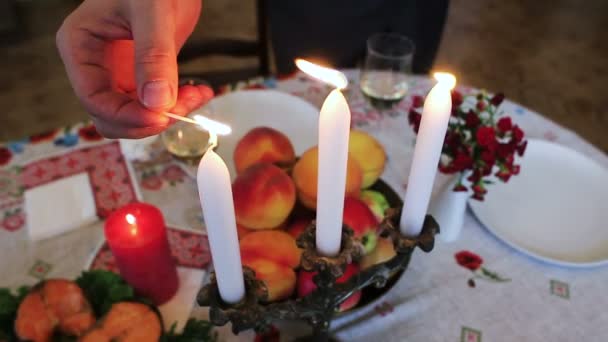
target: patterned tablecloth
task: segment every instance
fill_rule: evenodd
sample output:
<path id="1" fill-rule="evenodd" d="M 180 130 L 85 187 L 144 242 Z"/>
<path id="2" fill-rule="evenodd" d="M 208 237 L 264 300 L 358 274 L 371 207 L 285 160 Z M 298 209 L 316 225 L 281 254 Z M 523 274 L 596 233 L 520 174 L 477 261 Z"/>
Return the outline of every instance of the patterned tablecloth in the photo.
<path id="1" fill-rule="evenodd" d="M 209 256 L 205 242 L 199 237 L 204 228 L 195 184 L 179 163 L 161 153 L 151 155 L 147 162 L 130 162 L 121 151 L 119 142 L 103 140 L 89 124 L 79 124 L 0 145 L 0 287 L 16 287 L 50 277 L 75 277 L 91 263 L 96 267 L 108 266 L 107 250 L 96 253 L 103 241 L 102 220 L 110 210 L 139 198 L 159 206 L 163 211 L 169 226 L 187 228 L 200 232 L 196 234 L 176 230 L 172 235 L 172 244 L 179 247 L 174 253 L 182 266 L 203 267 L 208 264 Z M 438 244 L 431 254 L 416 253 L 405 275 L 395 287 L 372 308 L 334 321 L 333 328 L 339 338 L 350 341 L 492 341 L 608 341 L 608 267 L 573 269 L 554 266 L 529 258 L 497 240 L 468 211 L 460 239 L 453 244 Z M 88 173 L 96 203 L 99 222 L 58 237 L 36 243 L 28 241 L 23 195 L 26 189 L 81 172 Z M 356 72 L 347 72 L 352 85 L 345 93 L 351 106 L 353 127 L 370 132 L 386 147 L 388 160 L 383 178 L 403 196 L 413 149 L 414 135 L 407 122 L 407 114 L 411 101 L 410 96 L 388 113 L 380 113 L 368 106 L 358 89 Z M 515 122 L 525 130 L 527 137 L 550 140 L 577 150 L 608 168 L 608 157 L 574 133 L 515 103 L 505 101 L 501 109 L 512 116 Z M 328 92 L 325 86 L 297 74 L 285 79 L 258 79 L 228 87 L 224 91 L 248 88 L 273 88 L 302 97 L 319 107 Z M 482 266 L 511 281 L 499 283 L 477 280 L 475 288 L 468 285 L 473 272 L 455 262 L 455 253 L 469 251 L 483 258 Z M 431 88 L 431 80 L 412 76 L 409 95 L 423 95 Z M 221 336 L 227 339 L 251 340 L 251 333 L 232 338 L 224 329 Z M 460 87 L 461 92 L 470 92 L 472 88 Z M 199 308 L 192 314 L 205 316 Z M 438 185 L 447 180 L 440 175 Z M 283 332 L 283 338 L 289 340 L 288 333 Z"/>

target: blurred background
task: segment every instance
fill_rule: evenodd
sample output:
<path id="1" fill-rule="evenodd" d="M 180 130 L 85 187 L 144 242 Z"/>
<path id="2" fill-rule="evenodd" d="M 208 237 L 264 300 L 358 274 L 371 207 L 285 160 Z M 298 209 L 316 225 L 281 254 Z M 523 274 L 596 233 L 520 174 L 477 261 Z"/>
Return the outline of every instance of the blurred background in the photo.
<path id="1" fill-rule="evenodd" d="M 608 153 L 608 97 L 605 92 L 608 81 L 608 48 L 605 35 L 608 30 L 608 0 L 539 0 L 535 1 L 517 0 L 451 0 L 433 69 L 444 69 L 457 75 L 460 83 L 493 91 L 502 91 L 510 99 L 526 106 L 573 130 L 604 151 Z M 0 4 L 0 59 L 1 63 L 0 104 L 4 111 L 0 116 L 0 141 L 15 139 L 87 119 L 86 115 L 74 96 L 55 47 L 55 33 L 62 21 L 79 3 L 73 0 L 3 0 Z M 254 53 L 250 56 L 203 56 L 218 48 L 242 55 L 234 41 L 224 38 L 251 40 L 244 50 L 266 46 L 255 42 L 259 34 L 258 19 L 264 20 L 264 13 L 260 18 L 256 0 L 206 0 L 203 4 L 203 13 L 180 64 L 180 74 L 205 74 L 249 68 L 254 74 L 259 71 L 260 58 Z M 270 58 L 270 71 L 277 71 Z M 233 77 L 247 74 L 234 72 Z"/>

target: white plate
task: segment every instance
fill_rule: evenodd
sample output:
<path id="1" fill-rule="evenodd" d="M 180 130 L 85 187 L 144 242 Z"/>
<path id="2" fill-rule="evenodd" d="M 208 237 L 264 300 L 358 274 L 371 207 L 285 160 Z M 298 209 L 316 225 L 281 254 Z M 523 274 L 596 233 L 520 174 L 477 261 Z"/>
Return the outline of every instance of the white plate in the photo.
<path id="1" fill-rule="evenodd" d="M 498 182 L 490 187 L 484 203 L 472 200 L 468 202 L 475 214 L 484 225 L 501 240 L 524 253 L 547 262 L 564 266 L 585 267 L 608 264 L 608 171 L 593 161 L 575 151 L 556 144 L 539 140 L 529 140 L 527 150 L 521 162 L 521 173 L 513 178 L 507 183 Z"/>
<path id="2" fill-rule="evenodd" d="M 225 161 L 233 179 L 236 177 L 233 154 L 238 141 L 248 132 L 255 127 L 264 126 L 272 127 L 285 134 L 290 139 L 297 155 L 301 155 L 307 149 L 317 144 L 319 111 L 313 105 L 298 97 L 282 92 L 271 90 L 247 90 L 229 93 L 213 99 L 202 111 L 209 110 L 213 113 L 210 116 L 232 127 L 232 134 L 225 136 L 220 136 L 217 152 Z"/>

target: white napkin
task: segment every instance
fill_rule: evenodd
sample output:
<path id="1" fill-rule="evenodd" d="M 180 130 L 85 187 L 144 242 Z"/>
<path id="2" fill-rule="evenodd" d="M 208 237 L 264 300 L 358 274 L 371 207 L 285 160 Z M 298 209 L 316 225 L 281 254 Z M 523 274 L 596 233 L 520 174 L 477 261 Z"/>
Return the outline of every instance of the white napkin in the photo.
<path id="1" fill-rule="evenodd" d="M 148 137 L 139 139 L 120 139 L 119 141 L 121 150 L 123 154 L 127 160 L 133 160 L 146 161 L 151 158 L 152 150 L 152 144 L 154 144 L 158 138 L 158 136 L 152 136 Z"/>
<path id="2" fill-rule="evenodd" d="M 98 219 L 96 212 L 96 206 L 88 174 L 81 173 L 45 184 L 25 191 L 25 203 L 26 217 L 29 236 L 31 240 L 43 240 L 84 226 L 94 222 Z"/>
<path id="3" fill-rule="evenodd" d="M 174 323 L 176 323 L 176 332 L 181 332 L 190 317 L 198 292 L 201 288 L 203 283 L 203 278 L 206 272 L 204 270 L 189 268 L 178 267 L 179 287 L 177 292 L 172 299 L 159 307 L 159 311 L 161 312 L 166 329 L 169 330 Z"/>

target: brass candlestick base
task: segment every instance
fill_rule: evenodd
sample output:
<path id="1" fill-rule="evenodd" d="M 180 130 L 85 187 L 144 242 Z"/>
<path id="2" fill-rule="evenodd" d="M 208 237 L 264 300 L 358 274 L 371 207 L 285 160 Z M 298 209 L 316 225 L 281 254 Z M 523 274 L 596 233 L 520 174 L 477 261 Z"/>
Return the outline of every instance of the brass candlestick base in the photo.
<path id="1" fill-rule="evenodd" d="M 315 331 L 314 341 L 324 341 L 328 339 L 329 324 L 341 303 L 354 293 L 372 284 L 377 287 L 383 287 L 392 274 L 407 268 L 413 250 L 417 247 L 429 253 L 434 247 L 434 237 L 439 231 L 439 226 L 431 216 L 426 216 L 420 236 L 413 238 L 405 237 L 400 234 L 398 227 L 400 212 L 396 210 L 389 210 L 386 217 L 380 225 L 381 236 L 391 238 L 395 247 L 396 255 L 388 261 L 377 264 L 354 275 L 346 282 L 339 284 L 335 282 L 343 273 L 347 265 L 362 255 L 362 246 L 354 239 L 352 230 L 347 227 L 343 228 L 341 251 L 337 257 L 327 257 L 318 255 L 315 244 L 315 223 L 311 224 L 298 239 L 298 246 L 304 249 L 300 265 L 304 270 L 318 273 L 312 278 L 318 288 L 307 296 L 273 303 L 264 303 L 266 296 L 266 289 L 263 283 L 255 279 L 254 274 L 250 269 L 245 268 L 246 295 L 243 301 L 234 305 L 228 305 L 221 300 L 214 277 L 199 293 L 197 301 L 202 306 L 210 306 L 210 320 L 213 325 L 223 326 L 228 322 L 232 322 L 232 330 L 235 334 L 252 328 L 259 332 L 265 331 L 274 320 L 306 320 Z"/>

